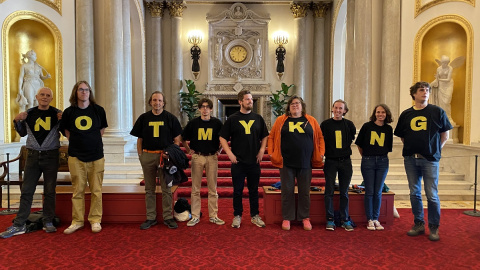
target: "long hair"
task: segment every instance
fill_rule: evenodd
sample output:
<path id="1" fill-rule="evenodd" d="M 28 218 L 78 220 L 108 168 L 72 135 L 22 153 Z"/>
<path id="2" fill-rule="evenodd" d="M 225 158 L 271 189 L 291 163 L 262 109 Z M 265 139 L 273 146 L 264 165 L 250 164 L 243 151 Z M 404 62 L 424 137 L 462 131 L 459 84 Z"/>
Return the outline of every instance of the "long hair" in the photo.
<path id="1" fill-rule="evenodd" d="M 165 109 L 167 102 L 166 102 L 164 93 L 160 91 L 154 91 L 151 95 L 148 100 L 148 106 L 152 107 L 151 106 L 151 102 L 153 98 L 153 95 L 157 94 L 161 94 L 163 99 L 163 109 Z"/>
<path id="2" fill-rule="evenodd" d="M 292 96 L 291 96 L 287 102 L 287 105 L 285 109 L 285 113 L 287 116 L 291 116 L 290 107 L 290 106 L 294 99 L 298 99 L 300 102 L 302 106 L 302 116 L 305 116 L 306 112 L 306 105 L 302 98 L 300 96 L 294 95 Z"/>
<path id="3" fill-rule="evenodd" d="M 376 110 L 378 107 L 382 107 L 385 111 L 386 113 L 386 117 L 384 121 L 384 123 L 388 124 L 389 123 L 393 122 L 392 114 L 389 108 L 386 104 L 380 104 L 376 105 L 370 118 L 370 122 L 371 121 L 375 122 L 377 120 L 376 117 Z"/>
<path id="4" fill-rule="evenodd" d="M 93 93 L 91 87 L 88 82 L 84 81 L 78 81 L 73 87 L 72 92 L 69 99 L 71 106 L 78 107 L 78 100 L 77 91 L 79 87 L 79 85 L 83 83 L 83 84 L 87 85 L 87 86 L 89 90 L 89 103 L 93 105 L 96 104 Z"/>

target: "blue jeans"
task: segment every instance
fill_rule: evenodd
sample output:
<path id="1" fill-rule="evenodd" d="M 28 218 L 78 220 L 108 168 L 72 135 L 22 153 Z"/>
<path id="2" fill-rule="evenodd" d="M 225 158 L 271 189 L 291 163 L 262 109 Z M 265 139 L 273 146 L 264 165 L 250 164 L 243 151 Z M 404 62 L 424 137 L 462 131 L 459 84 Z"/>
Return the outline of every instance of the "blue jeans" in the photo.
<path id="1" fill-rule="evenodd" d="M 250 213 L 251 217 L 259 214 L 259 196 L 258 189 L 260 177 L 261 170 L 260 169 L 260 164 L 256 163 L 252 164 L 248 164 L 240 162 L 236 164 L 232 164 L 231 169 L 233 188 L 234 186 L 233 202 L 234 212 L 234 216 L 242 216 L 243 210 L 243 193 L 245 182 L 245 177 L 247 180 L 247 185 L 249 193 Z"/>
<path id="2" fill-rule="evenodd" d="M 421 158 L 415 158 L 411 156 L 404 157 L 404 163 L 409 185 L 410 193 L 410 199 L 415 223 L 424 223 L 424 213 L 421 192 L 421 181 L 423 176 L 424 188 L 428 203 L 428 220 L 429 226 L 438 226 L 440 222 L 440 201 L 438 195 L 439 162 L 435 161 L 431 161 Z"/>
<path id="3" fill-rule="evenodd" d="M 388 172 L 389 166 L 389 160 L 387 155 L 380 156 L 363 156 L 361 163 L 361 172 L 364 180 L 365 192 L 364 200 L 365 210 L 367 220 L 378 220 L 380 212 L 381 204 L 382 192 L 386 176 Z"/>
<path id="4" fill-rule="evenodd" d="M 33 198 L 39 178 L 40 178 L 43 173 L 44 183 L 43 221 L 44 225 L 46 223 L 52 222 L 55 215 L 56 191 L 55 192 L 59 162 L 59 153 L 58 149 L 45 151 L 38 151 L 29 149 L 25 165 L 24 181 L 22 185 L 19 211 L 15 219 L 14 224 L 17 227 L 23 226 L 26 222 L 30 214 Z"/>
<path id="5" fill-rule="evenodd" d="M 324 170 L 326 184 L 325 187 L 325 199 L 326 217 L 327 221 L 334 221 L 334 215 L 333 198 L 335 186 L 335 180 L 338 172 L 339 187 L 340 195 L 340 214 L 342 221 L 347 221 L 349 218 L 349 211 L 348 206 L 349 200 L 348 195 L 348 191 L 352 176 L 353 172 L 351 160 L 350 158 L 340 160 L 330 159 L 326 158 L 325 162 L 323 170 Z"/>

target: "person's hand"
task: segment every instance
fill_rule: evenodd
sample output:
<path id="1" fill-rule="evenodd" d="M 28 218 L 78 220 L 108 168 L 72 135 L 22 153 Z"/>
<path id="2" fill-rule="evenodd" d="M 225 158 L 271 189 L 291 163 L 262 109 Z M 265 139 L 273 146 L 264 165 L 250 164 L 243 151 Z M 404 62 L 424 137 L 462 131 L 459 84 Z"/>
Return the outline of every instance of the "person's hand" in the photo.
<path id="1" fill-rule="evenodd" d="M 26 112 L 22 112 L 20 113 L 16 116 L 15 116 L 14 120 L 17 122 L 18 121 L 22 121 L 26 119 L 28 115 L 28 113 Z"/>
<path id="2" fill-rule="evenodd" d="M 228 154 L 228 156 L 230 160 L 232 163 L 233 164 L 237 164 L 238 162 L 236 157 L 233 153 L 229 153 L 231 154 Z"/>
<path id="3" fill-rule="evenodd" d="M 60 120 L 62 119 L 62 112 L 58 112 L 57 115 L 57 119 Z"/>

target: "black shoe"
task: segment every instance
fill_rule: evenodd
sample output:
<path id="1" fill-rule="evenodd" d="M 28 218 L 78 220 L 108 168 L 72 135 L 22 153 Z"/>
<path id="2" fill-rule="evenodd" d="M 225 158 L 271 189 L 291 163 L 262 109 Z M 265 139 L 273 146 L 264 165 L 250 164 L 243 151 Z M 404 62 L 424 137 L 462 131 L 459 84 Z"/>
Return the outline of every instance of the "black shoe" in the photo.
<path id="1" fill-rule="evenodd" d="M 156 225 L 157 224 L 157 220 L 146 220 L 145 222 L 141 224 L 140 229 L 144 230 L 148 229 L 152 226 Z"/>
<path id="2" fill-rule="evenodd" d="M 168 220 L 164 220 L 164 223 L 167 227 L 171 229 L 175 229 L 179 227 L 178 226 L 174 219 L 166 219 Z"/>

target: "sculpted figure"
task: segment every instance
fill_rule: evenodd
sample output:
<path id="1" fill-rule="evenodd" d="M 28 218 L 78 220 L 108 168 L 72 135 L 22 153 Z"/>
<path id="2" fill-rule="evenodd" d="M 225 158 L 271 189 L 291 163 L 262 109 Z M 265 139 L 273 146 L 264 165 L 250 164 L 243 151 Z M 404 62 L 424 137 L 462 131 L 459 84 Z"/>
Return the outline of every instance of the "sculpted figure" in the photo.
<path id="1" fill-rule="evenodd" d="M 21 67 L 18 81 L 19 93 L 16 100 L 19 105 L 21 110 L 28 109 L 38 105 L 35 95 L 40 88 L 44 86 L 43 80 L 51 78 L 50 74 L 41 66 L 36 62 L 37 58 L 35 51 L 31 50 L 26 53 L 22 55 L 22 61 L 23 63 Z M 43 71 L 45 71 L 47 75 L 43 75 Z"/>
<path id="2" fill-rule="evenodd" d="M 262 48 L 260 43 L 260 39 L 256 39 L 256 42 L 254 46 L 255 56 L 255 66 L 257 69 L 258 70 L 260 68 L 262 59 Z"/>
<path id="3" fill-rule="evenodd" d="M 435 80 L 431 83 L 432 89 L 433 101 L 432 103 L 444 109 L 446 113 L 451 124 L 455 127 L 455 123 L 452 118 L 451 113 L 451 98 L 452 100 L 454 82 L 452 78 L 453 69 L 463 65 L 465 57 L 461 56 L 457 58 L 450 62 L 450 58 L 446 55 L 442 55 L 441 60 L 435 59 L 439 66 L 437 69 L 435 76 Z"/>
<path id="4" fill-rule="evenodd" d="M 223 43 L 223 38 L 219 38 L 218 37 L 217 42 L 215 45 L 215 61 L 217 62 L 217 66 L 220 67 L 221 67 L 222 63 L 223 55 L 222 57 Z"/>

